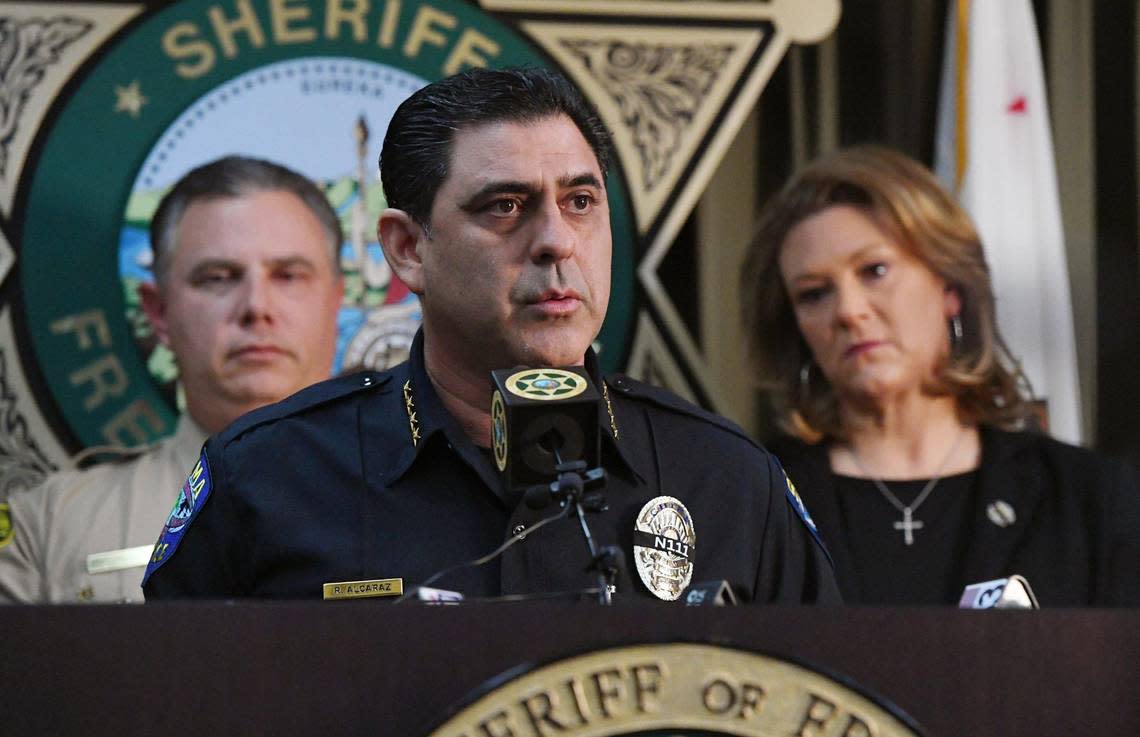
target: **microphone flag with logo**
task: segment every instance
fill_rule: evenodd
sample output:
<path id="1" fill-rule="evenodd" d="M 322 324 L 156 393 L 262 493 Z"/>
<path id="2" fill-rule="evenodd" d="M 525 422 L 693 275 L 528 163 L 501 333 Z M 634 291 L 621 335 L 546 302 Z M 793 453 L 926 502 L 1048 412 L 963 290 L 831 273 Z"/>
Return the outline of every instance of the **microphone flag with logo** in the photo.
<path id="1" fill-rule="evenodd" d="M 496 465 L 508 490 L 525 490 L 536 485 L 547 484 L 557 476 L 556 465 L 572 461 L 584 461 L 586 469 L 600 466 L 600 442 L 599 417 L 601 396 L 585 370 L 579 367 L 563 368 L 525 368 L 501 369 L 492 372 L 492 448 Z"/>

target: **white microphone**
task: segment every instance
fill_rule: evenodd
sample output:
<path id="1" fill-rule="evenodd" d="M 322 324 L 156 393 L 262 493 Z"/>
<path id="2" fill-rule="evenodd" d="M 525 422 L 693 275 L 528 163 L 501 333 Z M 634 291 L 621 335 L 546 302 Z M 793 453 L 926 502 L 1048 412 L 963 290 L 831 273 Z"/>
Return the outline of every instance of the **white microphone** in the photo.
<path id="1" fill-rule="evenodd" d="M 736 596 L 728 582 L 724 580 L 713 580 L 692 584 L 684 597 L 685 606 L 699 606 L 706 605 L 719 606 L 734 605 L 738 603 Z"/>
<path id="2" fill-rule="evenodd" d="M 1027 580 L 1022 576 L 1016 574 L 1009 577 L 967 585 L 958 604 L 959 608 L 968 609 L 1039 609 L 1039 604 Z"/>

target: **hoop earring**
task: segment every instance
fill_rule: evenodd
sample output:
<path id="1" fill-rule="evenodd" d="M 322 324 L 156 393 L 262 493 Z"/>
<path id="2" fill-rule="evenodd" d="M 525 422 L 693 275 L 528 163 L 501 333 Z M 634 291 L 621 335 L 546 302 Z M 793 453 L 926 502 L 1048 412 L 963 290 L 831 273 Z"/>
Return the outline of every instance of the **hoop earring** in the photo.
<path id="1" fill-rule="evenodd" d="M 949 321 L 949 331 L 951 347 L 951 351 L 956 351 L 961 348 L 964 337 L 964 332 L 963 325 L 960 314 L 954 314 Z"/>

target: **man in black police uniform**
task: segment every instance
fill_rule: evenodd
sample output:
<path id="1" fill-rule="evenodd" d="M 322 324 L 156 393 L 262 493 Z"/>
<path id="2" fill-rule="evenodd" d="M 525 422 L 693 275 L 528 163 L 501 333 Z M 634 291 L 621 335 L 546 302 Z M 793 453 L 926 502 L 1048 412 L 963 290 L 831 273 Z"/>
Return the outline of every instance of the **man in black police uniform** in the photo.
<path id="1" fill-rule="evenodd" d="M 423 302 L 423 325 L 407 362 L 383 373 L 365 373 L 324 382 L 270 407 L 252 413 L 209 440 L 156 547 L 144 586 L 147 599 L 182 597 L 318 597 L 325 583 L 400 578 L 408 588 L 439 571 L 479 557 L 553 513 L 553 509 L 532 510 L 504 488 L 491 462 L 490 371 L 515 366 L 586 366 L 604 394 L 601 428 L 609 510 L 589 516 L 598 544 L 618 546 L 632 563 L 617 577 L 615 599 L 683 597 L 686 582 L 725 579 L 747 602 L 838 602 L 831 562 L 776 460 L 728 421 L 623 376 L 600 377 L 590 345 L 600 329 L 609 298 L 611 241 L 605 174 L 611 155 L 607 132 L 573 87 L 556 73 L 530 70 L 474 70 L 431 84 L 402 103 L 389 126 L 381 156 L 382 180 L 390 208 L 380 216 L 379 237 L 392 270 Z M 471 597 L 579 591 L 598 586 L 576 519 L 566 518 L 537 529 L 487 565 L 452 572 L 435 584 Z M 683 540 L 687 556 L 635 547 L 635 528 Z"/>

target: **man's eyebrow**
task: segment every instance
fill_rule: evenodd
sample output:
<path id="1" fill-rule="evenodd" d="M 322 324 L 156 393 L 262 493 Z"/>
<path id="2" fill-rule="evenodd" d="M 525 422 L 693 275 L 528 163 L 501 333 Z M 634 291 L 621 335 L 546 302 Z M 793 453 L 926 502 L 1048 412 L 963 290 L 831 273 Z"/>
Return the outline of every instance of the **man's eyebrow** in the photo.
<path id="1" fill-rule="evenodd" d="M 189 272 L 192 278 L 215 269 L 232 270 L 242 272 L 247 271 L 248 265 L 240 261 L 220 258 L 209 258 L 196 263 Z M 314 268 L 314 261 L 305 255 L 295 254 L 267 259 L 263 263 L 272 268 L 286 268 L 295 267 Z"/>
<path id="2" fill-rule="evenodd" d="M 246 268 L 239 262 L 227 259 L 213 258 L 209 258 L 195 263 L 189 272 L 191 276 L 197 276 L 204 272 L 216 269 L 236 269 L 240 270 Z"/>
<path id="3" fill-rule="evenodd" d="M 589 172 L 571 176 L 572 175 L 568 175 L 559 179 L 558 183 L 560 187 L 567 188 L 583 186 L 591 186 L 599 189 L 603 188 L 601 183 L 595 175 Z"/>
<path id="4" fill-rule="evenodd" d="M 471 195 L 459 208 L 468 211 L 475 211 L 487 197 L 499 194 L 517 194 L 529 197 L 536 195 L 540 189 L 533 184 L 515 180 L 504 180 L 488 183 Z M 587 172 L 574 175 L 565 175 L 557 180 L 558 187 L 565 188 L 588 186 L 603 189 L 600 181 L 594 174 Z"/>
<path id="5" fill-rule="evenodd" d="M 299 266 L 313 268 L 314 264 L 313 260 L 306 256 L 297 254 L 299 255 L 291 255 L 268 259 L 267 263 L 272 266 L 277 268 Z"/>

